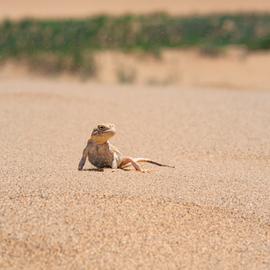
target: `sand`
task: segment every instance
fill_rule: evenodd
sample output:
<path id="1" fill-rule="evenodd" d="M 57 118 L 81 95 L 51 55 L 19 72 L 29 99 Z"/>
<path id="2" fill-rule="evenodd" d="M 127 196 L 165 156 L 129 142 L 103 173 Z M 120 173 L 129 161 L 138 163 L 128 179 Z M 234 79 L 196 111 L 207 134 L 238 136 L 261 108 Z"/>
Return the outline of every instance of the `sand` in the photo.
<path id="1" fill-rule="evenodd" d="M 60 0 L 56 1 L 52 0 L 41 1 L 29 0 L 13 0 L 5 1 L 1 0 L 0 19 L 8 18 L 17 19 L 28 17 L 46 18 L 49 17 L 61 18 L 70 17 L 77 17 L 93 15 L 104 13 L 118 15 L 129 13 L 144 13 L 159 12 L 161 11 L 176 15 L 200 14 L 211 13 L 236 12 L 270 12 L 270 2 L 267 0 L 228 0 L 224 1 L 218 0 L 166 0 L 139 0 L 135 1 L 117 0 L 89 0 L 66 1 Z"/>
<path id="2" fill-rule="evenodd" d="M 269 142 L 270 126 L 270 91 L 225 90 L 176 87 L 151 87 L 100 85 L 89 83 L 68 82 L 25 78 L 18 80 L 2 80 L 0 84 L 0 178 L 0 269 L 7 269 L 214 269 L 270 269 L 270 184 L 270 146 Z M 96 172 L 87 162 L 85 171 L 77 172 L 77 165 L 83 148 L 92 128 L 96 123 L 105 121 L 117 124 L 118 134 L 111 140 L 125 153 L 132 156 L 146 156 L 158 161 L 175 165 L 175 169 L 146 166 L 151 171 L 145 174 L 123 170 Z"/>
<path id="3" fill-rule="evenodd" d="M 164 50 L 159 57 L 147 54 L 139 53 L 128 53 L 107 51 L 95 53 L 96 73 L 93 78 L 88 78 L 88 80 L 96 83 L 107 84 L 117 84 L 126 81 L 133 84 L 152 86 L 160 86 L 195 87 L 199 88 L 201 87 L 231 89 L 270 90 L 270 78 L 269 74 L 270 56 L 270 52 L 259 52 L 247 53 L 244 49 L 230 47 L 223 54 L 212 57 L 201 53 L 200 51 L 191 49 L 183 50 Z M 47 73 L 43 73 L 26 65 L 25 61 L 10 61 L 0 64 L 0 80 L 13 79 L 14 77 L 23 79 L 29 77 L 43 78 L 43 76 L 52 76 Z M 64 72 L 58 75 L 58 80 L 67 81 L 80 81 L 81 79 L 79 75 Z"/>
<path id="4" fill-rule="evenodd" d="M 95 60 L 97 64 L 97 74 L 95 79 L 103 83 L 117 83 L 121 82 L 123 75 L 132 83 L 151 85 L 177 85 L 180 87 L 205 87 L 241 89 L 270 89 L 270 78 L 269 76 L 270 52 L 259 52 L 247 53 L 244 49 L 230 47 L 223 54 L 211 57 L 193 49 L 181 50 L 164 50 L 159 57 L 152 56 L 147 54 L 114 52 L 108 51 L 96 53 Z M 0 68 L 0 77 L 2 74 Z"/>

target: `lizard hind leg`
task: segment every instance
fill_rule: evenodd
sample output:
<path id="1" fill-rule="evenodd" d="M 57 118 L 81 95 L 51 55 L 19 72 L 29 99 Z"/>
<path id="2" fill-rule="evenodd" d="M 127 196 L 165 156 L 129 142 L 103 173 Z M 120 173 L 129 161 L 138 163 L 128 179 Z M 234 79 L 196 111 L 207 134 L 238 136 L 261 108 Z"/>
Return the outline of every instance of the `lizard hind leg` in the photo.
<path id="1" fill-rule="evenodd" d="M 133 158 L 129 157 L 125 157 L 124 159 L 123 157 L 121 164 L 120 162 L 119 168 L 123 169 L 131 165 L 135 168 L 136 171 L 144 172 L 141 167 Z"/>

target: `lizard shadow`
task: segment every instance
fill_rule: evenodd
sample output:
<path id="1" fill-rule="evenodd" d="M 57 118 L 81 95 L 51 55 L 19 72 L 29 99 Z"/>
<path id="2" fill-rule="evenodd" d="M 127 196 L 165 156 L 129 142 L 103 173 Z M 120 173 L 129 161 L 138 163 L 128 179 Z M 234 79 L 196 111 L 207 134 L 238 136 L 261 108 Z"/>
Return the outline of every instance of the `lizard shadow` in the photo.
<path id="1" fill-rule="evenodd" d="M 100 168 L 102 169 L 96 168 L 91 168 L 87 169 L 83 169 L 82 171 L 89 171 L 100 172 L 104 172 L 104 169 Z"/>
<path id="2" fill-rule="evenodd" d="M 87 169 L 82 169 L 82 171 L 99 172 L 105 172 L 106 169 L 102 168 L 89 168 Z M 127 172 L 132 170 L 129 168 L 123 168 L 121 169 L 116 169 L 119 170 L 125 171 Z M 107 170 L 112 170 L 111 168 L 107 168 Z M 115 171 L 114 169 L 113 171 Z"/>

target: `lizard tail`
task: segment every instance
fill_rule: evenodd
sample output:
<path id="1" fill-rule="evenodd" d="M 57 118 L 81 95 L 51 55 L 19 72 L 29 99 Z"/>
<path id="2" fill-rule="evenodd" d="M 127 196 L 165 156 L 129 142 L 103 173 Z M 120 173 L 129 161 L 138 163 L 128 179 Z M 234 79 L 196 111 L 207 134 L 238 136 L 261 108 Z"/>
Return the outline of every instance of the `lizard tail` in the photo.
<path id="1" fill-rule="evenodd" d="M 164 164 L 159 163 L 154 161 L 150 159 L 144 158 L 134 158 L 134 161 L 137 162 L 144 162 L 153 164 L 159 166 L 167 167 L 171 168 L 175 168 L 175 166 L 172 166 Z"/>

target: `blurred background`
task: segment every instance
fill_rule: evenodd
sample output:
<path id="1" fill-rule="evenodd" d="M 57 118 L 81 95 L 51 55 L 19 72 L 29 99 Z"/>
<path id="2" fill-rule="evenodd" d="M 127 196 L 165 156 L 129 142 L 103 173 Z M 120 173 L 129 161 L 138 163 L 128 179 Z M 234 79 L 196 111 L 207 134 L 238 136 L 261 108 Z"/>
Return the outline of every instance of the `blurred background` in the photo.
<path id="1" fill-rule="evenodd" d="M 170 0 L 166 1 L 152 0 L 143 1 L 103 0 L 51 1 L 17 0 L 1 1 L 0 18 L 0 80 L 12 80 L 16 78 L 41 78 L 60 80 L 92 81 L 96 83 L 117 84 L 172 85 L 243 89 L 269 89 L 270 85 L 269 67 L 270 61 L 270 0 L 264 0 Z"/>

